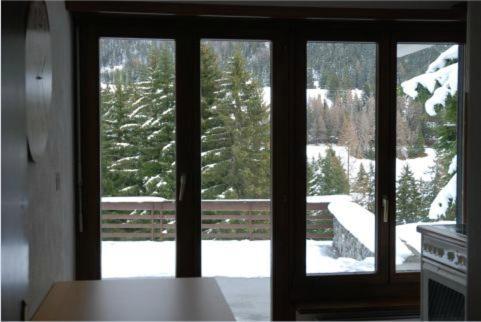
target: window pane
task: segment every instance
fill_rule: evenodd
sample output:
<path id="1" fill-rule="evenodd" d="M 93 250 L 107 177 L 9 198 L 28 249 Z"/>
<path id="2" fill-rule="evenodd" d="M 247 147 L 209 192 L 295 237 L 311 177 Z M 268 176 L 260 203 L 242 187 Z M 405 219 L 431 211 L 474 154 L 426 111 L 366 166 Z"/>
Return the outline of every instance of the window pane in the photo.
<path id="1" fill-rule="evenodd" d="M 377 45 L 372 43 L 307 42 L 307 87 L 306 91 L 307 109 L 307 144 L 306 148 L 307 162 L 306 273 L 340 273 L 371 272 L 375 271 L 376 236 L 375 213 L 375 160 L 376 60 Z"/>
<path id="2" fill-rule="evenodd" d="M 266 41 L 222 40 L 201 40 L 201 136 L 202 250 L 202 275 L 222 277 L 217 279 L 238 320 L 269 320 L 270 296 L 269 284 L 270 268 L 270 207 L 271 185 L 270 150 L 270 123 L 271 43 Z"/>
<path id="3" fill-rule="evenodd" d="M 397 44 L 397 106 L 396 191 L 396 271 L 415 271 L 420 269 L 420 257 L 421 237 L 416 228 L 418 224 L 447 223 L 454 223 L 456 215 L 456 202 L 457 108 L 458 46 L 453 44 Z"/>
<path id="4" fill-rule="evenodd" d="M 102 277 L 175 276 L 175 270 L 175 112 L 175 69 L 174 40 L 103 38 L 100 41 L 100 76 L 101 158 L 101 194 L 102 198 L 101 229 Z"/>

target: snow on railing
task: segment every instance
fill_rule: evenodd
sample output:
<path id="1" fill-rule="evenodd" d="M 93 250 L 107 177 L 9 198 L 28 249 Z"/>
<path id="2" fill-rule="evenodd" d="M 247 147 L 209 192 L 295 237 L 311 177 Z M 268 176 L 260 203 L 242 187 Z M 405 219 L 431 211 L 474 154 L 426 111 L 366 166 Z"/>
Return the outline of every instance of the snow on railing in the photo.
<path id="1" fill-rule="evenodd" d="M 156 197 L 103 197 L 101 204 L 102 213 L 101 217 L 102 239 L 130 240 L 135 239 L 146 240 L 171 240 L 175 238 L 176 221 L 175 210 L 175 201 Z M 234 200 L 202 200 L 201 204 L 202 214 L 202 222 L 201 226 L 203 239 L 238 239 L 261 240 L 269 239 L 271 226 L 270 213 L 271 201 L 267 199 L 238 199 Z M 327 210 L 328 201 L 307 200 L 306 208 L 309 212 L 306 218 L 306 239 L 326 240 L 332 239 L 332 217 Z"/>

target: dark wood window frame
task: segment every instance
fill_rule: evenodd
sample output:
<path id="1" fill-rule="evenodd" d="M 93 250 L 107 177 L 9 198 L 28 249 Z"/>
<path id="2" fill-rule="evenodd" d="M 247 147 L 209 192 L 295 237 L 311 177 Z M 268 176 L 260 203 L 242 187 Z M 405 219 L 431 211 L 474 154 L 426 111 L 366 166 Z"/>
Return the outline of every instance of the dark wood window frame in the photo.
<path id="1" fill-rule="evenodd" d="M 272 318 L 278 320 L 291 320 L 295 318 L 295 309 L 316 311 L 326 307 L 326 302 L 333 308 L 341 302 L 344 308 L 351 307 L 364 308 L 394 307 L 404 312 L 418 311 L 419 273 L 395 273 L 394 259 L 394 220 L 390 224 L 378 223 L 377 241 L 384 240 L 377 247 L 378 271 L 374 274 L 360 274 L 340 276 L 305 275 L 305 216 L 297 214 L 305 214 L 305 58 L 305 43 L 309 40 L 329 41 L 374 42 L 378 44 L 377 67 L 377 132 L 386 135 L 377 135 L 376 150 L 379 167 L 376 169 L 377 211 L 381 208 L 379 196 L 386 194 L 394 201 L 395 153 L 395 116 L 396 42 L 451 42 L 464 43 L 465 30 L 463 21 L 437 22 L 361 21 L 316 21 L 273 19 L 191 17 L 82 13 L 78 9 L 75 15 L 77 59 L 79 170 L 78 180 L 80 185 L 77 243 L 77 279 L 100 279 L 100 228 L 99 224 L 100 196 L 99 138 L 98 39 L 102 37 L 170 38 L 176 41 L 176 94 L 177 112 L 191 117 L 177 119 L 177 183 L 181 173 L 188 173 L 190 183 L 185 192 L 185 202 L 177 203 L 177 277 L 201 276 L 200 217 L 200 126 L 199 57 L 200 39 L 258 39 L 272 41 L 272 110 L 271 115 L 272 157 Z M 390 213 L 394 214 L 394 203 L 390 202 Z"/>

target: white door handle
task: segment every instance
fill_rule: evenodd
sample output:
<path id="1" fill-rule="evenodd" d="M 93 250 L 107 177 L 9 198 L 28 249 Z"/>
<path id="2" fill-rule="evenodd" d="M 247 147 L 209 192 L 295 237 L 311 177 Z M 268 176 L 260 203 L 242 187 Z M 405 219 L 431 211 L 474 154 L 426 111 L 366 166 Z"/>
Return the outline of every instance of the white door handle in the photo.
<path id="1" fill-rule="evenodd" d="M 389 218 L 388 215 L 390 214 L 388 213 L 389 209 L 388 208 L 389 204 L 387 196 L 383 196 L 382 199 L 383 215 L 383 219 L 384 223 L 387 223 Z"/>

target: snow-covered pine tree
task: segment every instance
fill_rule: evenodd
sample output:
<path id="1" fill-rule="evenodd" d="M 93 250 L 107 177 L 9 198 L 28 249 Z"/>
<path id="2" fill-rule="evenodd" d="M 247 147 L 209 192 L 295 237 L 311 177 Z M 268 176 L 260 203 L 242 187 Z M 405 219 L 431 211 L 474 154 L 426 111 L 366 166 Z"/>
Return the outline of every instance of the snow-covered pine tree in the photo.
<path id="1" fill-rule="evenodd" d="M 403 168 L 397 184 L 396 199 L 396 224 L 403 224 L 423 221 L 427 218 L 427 214 L 422 212 L 422 199 L 418 183 L 414 177 L 414 174 L 407 163 Z"/>
<path id="2" fill-rule="evenodd" d="M 228 71 L 225 78 L 226 96 L 222 103 L 222 112 L 225 125 L 230 130 L 231 144 L 230 148 L 231 158 L 230 167 L 225 182 L 231 186 L 226 193 L 226 198 L 267 198 L 270 194 L 270 122 L 269 107 L 263 103 L 262 90 L 258 83 L 246 68 L 245 59 L 241 52 L 240 48 L 237 48 L 228 64 Z"/>
<path id="3" fill-rule="evenodd" d="M 439 219 L 443 217 L 451 217 L 448 213 L 454 211 L 456 195 L 456 158 L 457 152 L 456 135 L 458 66 L 458 45 L 453 45 L 442 53 L 430 64 L 425 73 L 406 81 L 401 84 L 404 93 L 423 105 L 426 113 L 434 122 L 434 131 L 436 139 L 434 145 L 441 164 L 446 172 L 452 175 L 446 186 L 442 188 L 431 204 L 429 214 L 429 219 Z"/>
<path id="4" fill-rule="evenodd" d="M 317 196 L 322 194 L 321 191 L 322 183 L 323 181 L 321 169 L 322 159 L 323 159 L 320 154 L 317 159 L 313 158 L 308 163 L 306 177 L 307 175 L 307 192 L 309 196 Z"/>
<path id="5" fill-rule="evenodd" d="M 201 138 L 202 186 L 202 197 L 208 199 L 224 197 L 230 186 L 226 179 L 229 172 L 231 156 L 230 147 L 232 143 L 231 131 L 226 126 L 225 122 L 227 113 L 226 105 L 222 103 L 226 93 L 225 89 L 227 80 L 223 78 L 219 67 L 218 58 L 210 43 L 201 43 L 201 50 L 201 128 L 202 134 Z"/>
<path id="6" fill-rule="evenodd" d="M 340 158 L 336 155 L 334 150 L 329 145 L 328 150 L 327 148 L 325 157 L 320 162 L 320 174 L 319 178 L 322 181 L 317 183 L 319 187 L 319 194 L 322 195 L 348 194 L 350 190 L 348 178 L 346 173 L 342 165 Z"/>
<path id="7" fill-rule="evenodd" d="M 141 158 L 142 166 L 141 173 L 143 180 L 143 188 L 146 195 L 160 196 L 167 199 L 173 199 L 175 194 L 175 77 L 173 50 L 169 42 L 160 47 L 152 46 L 149 53 L 149 60 L 145 80 L 138 84 L 138 98 L 133 105 L 133 110 L 129 116 L 132 119 L 142 120 L 140 127 L 143 131 L 139 136 L 144 141 L 137 148 L 142 150 Z"/>
<path id="8" fill-rule="evenodd" d="M 369 197 L 370 183 L 370 179 L 362 163 L 361 163 L 354 183 L 352 187 L 352 191 L 354 194 L 354 201 L 367 209 L 370 202 Z"/>
<path id="9" fill-rule="evenodd" d="M 115 139 L 114 132 L 112 114 L 113 93 L 107 85 L 100 89 L 100 113 L 102 122 L 101 123 L 100 133 L 101 155 L 101 169 L 102 177 L 101 179 L 102 195 L 107 196 L 112 196 L 116 195 L 116 192 L 112 175 L 108 170 L 109 166 L 113 163 L 114 153 L 113 154 L 114 137 Z"/>
<path id="10" fill-rule="evenodd" d="M 448 183 L 449 179 L 449 173 L 447 173 L 445 167 L 441 163 L 437 155 L 433 161 L 433 165 L 429 168 L 428 173 L 431 176 L 431 180 L 422 181 L 421 188 L 421 192 L 423 200 L 423 209 L 425 213 L 429 213 L 431 205 L 433 201 L 439 193 L 444 186 Z M 443 215 L 443 219 L 450 220 L 454 220 L 455 216 L 454 207 L 452 207 Z"/>
<path id="11" fill-rule="evenodd" d="M 375 213 L 375 209 L 376 207 L 375 202 L 376 182 L 376 176 L 374 162 L 370 162 L 368 172 L 369 184 L 367 197 L 368 195 L 368 204 L 367 209 L 372 212 Z"/>
<path id="12" fill-rule="evenodd" d="M 131 120 L 129 116 L 131 112 L 131 103 L 130 99 L 134 89 L 128 85 L 124 85 L 119 77 L 114 84 L 105 88 L 102 92 L 101 98 L 102 126 L 102 184 L 104 196 L 135 195 L 139 194 L 141 189 L 141 182 L 139 174 L 139 170 L 140 166 L 139 161 L 140 155 L 137 145 L 138 124 Z"/>

